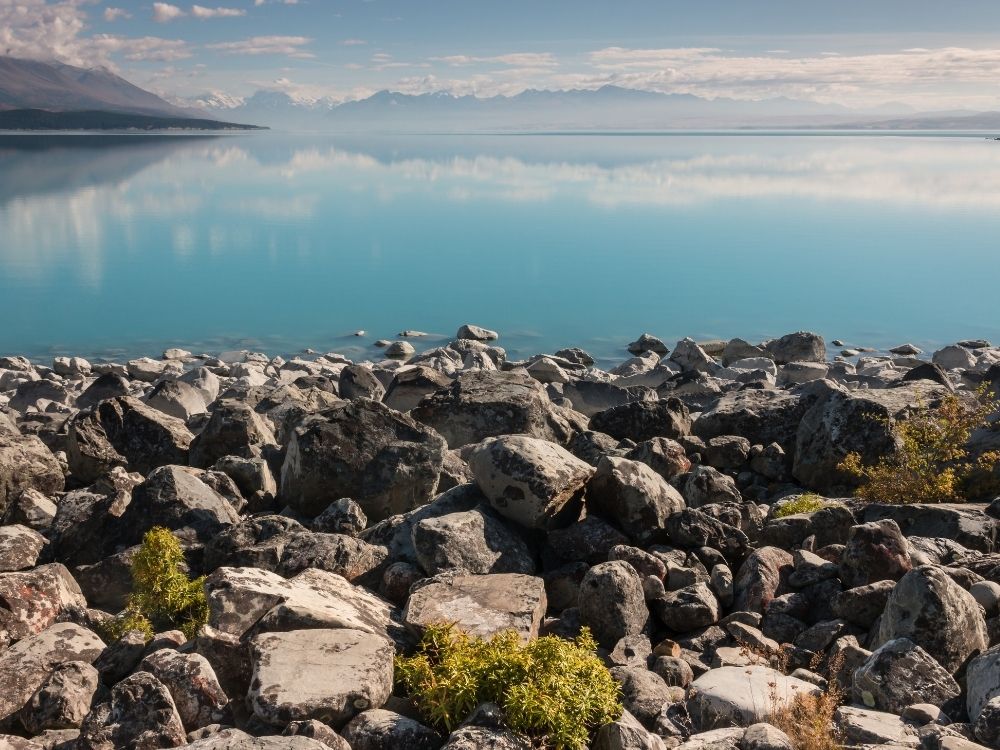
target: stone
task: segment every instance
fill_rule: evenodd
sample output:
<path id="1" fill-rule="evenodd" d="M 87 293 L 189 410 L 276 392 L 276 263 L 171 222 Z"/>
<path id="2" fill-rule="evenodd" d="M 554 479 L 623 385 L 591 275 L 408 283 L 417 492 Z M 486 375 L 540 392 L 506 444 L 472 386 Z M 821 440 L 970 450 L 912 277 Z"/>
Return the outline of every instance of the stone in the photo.
<path id="1" fill-rule="evenodd" d="M 676 702 L 679 696 L 683 698 L 683 691 L 670 687 L 656 674 L 646 669 L 645 665 L 629 667 L 612 667 L 611 674 L 621 687 L 621 699 L 626 710 L 648 728 L 652 728 L 664 707 Z"/>
<path id="2" fill-rule="evenodd" d="M 616 642 L 623 638 L 641 633 L 647 624 L 649 614 L 645 601 L 641 580 L 635 570 L 626 562 L 615 560 L 596 565 L 587 572 L 581 584 L 578 605 L 582 624 L 590 628 L 596 640 L 606 648 L 612 648 Z"/>
<path id="3" fill-rule="evenodd" d="M 588 417 L 611 408 L 635 401 L 658 401 L 657 392 L 651 388 L 639 385 L 628 386 L 611 382 L 584 380 L 574 380 L 563 385 L 563 395 L 572 401 L 574 409 Z"/>
<path id="4" fill-rule="evenodd" d="M 872 710 L 854 706 L 840 706 L 835 713 L 835 724 L 842 735 L 844 742 L 850 746 L 862 746 L 883 745 L 898 747 L 916 747 L 920 745 L 916 727 L 894 714 Z"/>
<path id="5" fill-rule="evenodd" d="M 350 750 L 345 744 L 332 744 L 305 736 L 269 736 L 255 737 L 238 729 L 230 728 L 221 730 L 201 739 L 192 742 L 187 746 L 195 750 L 332 750 Z M 340 739 L 333 730 L 329 730 L 331 734 Z"/>
<path id="6" fill-rule="evenodd" d="M 47 730 L 70 729 L 79 728 L 90 711 L 100 684 L 99 672 L 87 661 L 68 661 L 56 665 L 19 713 L 21 723 L 30 734 L 37 735 Z"/>
<path id="7" fill-rule="evenodd" d="M 191 444 L 190 451 L 190 465 L 202 468 L 208 468 L 225 456 L 237 456 L 243 458 L 260 458 L 266 447 L 276 445 L 277 441 L 272 430 L 263 417 L 255 412 L 249 404 L 231 399 L 226 399 L 216 403 L 208 422 Z"/>
<path id="8" fill-rule="evenodd" d="M 383 636 L 351 629 L 311 629 L 259 634 L 249 641 L 253 673 L 247 700 L 257 717 L 268 724 L 283 727 L 293 721 L 316 719 L 337 728 L 342 727 L 360 712 L 381 707 L 392 693 L 394 645 Z"/>
<path id="9" fill-rule="evenodd" d="M 121 396 L 127 396 L 130 392 L 129 381 L 117 373 L 109 372 L 101 375 L 88 386 L 76 399 L 76 406 L 81 409 L 89 409 L 101 401 Z"/>
<path id="10" fill-rule="evenodd" d="M 100 705 L 89 714 L 83 724 L 77 746 L 81 750 L 113 750 L 124 747 L 141 748 L 167 748 L 187 745 L 186 734 L 168 689 L 152 675 L 146 672 L 136 672 L 114 686 L 109 703 Z"/>
<path id="11" fill-rule="evenodd" d="M 734 601 L 733 608 L 738 611 L 749 611 L 763 614 L 772 600 L 788 591 L 788 579 L 793 569 L 793 558 L 788 552 L 776 547 L 763 547 L 752 552 L 738 569 L 733 582 Z"/>
<path id="12" fill-rule="evenodd" d="M 385 394 L 385 388 L 372 371 L 371 368 L 360 365 L 349 365 L 341 371 L 338 386 L 341 398 L 353 400 L 361 398 L 381 401 Z"/>
<path id="13" fill-rule="evenodd" d="M 456 334 L 456 339 L 465 339 L 477 341 L 491 341 L 496 340 L 500 337 L 497 332 L 474 325 L 470 324 L 465 324 L 460 326 Z"/>
<path id="14" fill-rule="evenodd" d="M 473 636 L 486 639 L 504 630 L 515 630 L 524 642 L 536 639 L 547 605 L 544 583 L 541 578 L 518 574 L 492 574 L 488 575 L 456 575 L 449 581 L 433 581 L 421 586 L 411 593 L 402 615 L 404 623 L 418 636 L 427 625 L 448 623 Z"/>
<path id="15" fill-rule="evenodd" d="M 14 572 L 32 568 L 36 563 L 40 554 L 46 543 L 46 539 L 35 530 L 19 524 L 13 524 L 5 526 L 0 526 L 0 573 Z"/>
<path id="16" fill-rule="evenodd" d="M 779 365 L 784 365 L 794 362 L 825 362 L 827 355 L 826 347 L 823 337 L 817 334 L 809 332 L 796 332 L 768 342 L 763 347 Z"/>
<path id="17" fill-rule="evenodd" d="M 248 502 L 253 510 L 259 510 L 269 507 L 273 502 L 277 494 L 277 483 L 269 465 L 264 458 L 247 458 L 236 456 L 224 456 L 216 461 L 210 469 L 214 472 L 220 472 L 232 479 L 240 493 Z"/>
<path id="18" fill-rule="evenodd" d="M 419 564 L 429 577 L 445 572 L 456 572 L 477 575 L 496 573 L 510 573 L 533 574 L 536 568 L 532 553 L 523 539 L 489 508 L 477 508 L 472 510 L 423 519 L 413 526 L 413 544 Z"/>
<path id="19" fill-rule="evenodd" d="M 349 744 L 329 726 L 316 720 L 306 720 L 308 721 L 291 722 L 283 731 L 283 736 L 301 738 L 307 738 L 315 740 L 331 750 L 352 750 Z"/>
<path id="20" fill-rule="evenodd" d="M 695 509 L 686 508 L 670 515 L 666 523 L 667 539 L 673 544 L 688 549 L 707 548 L 717 550 L 729 561 L 742 562 L 749 549 L 749 540 L 741 530 L 714 518 L 706 513 Z"/>
<path id="21" fill-rule="evenodd" d="M 662 598 L 654 600 L 650 603 L 653 610 L 664 624 L 674 632 L 685 633 L 714 624 L 719 621 L 721 610 L 718 600 L 706 584 L 700 582 L 668 593 Z"/>
<path id="22" fill-rule="evenodd" d="M 659 736 L 649 731 L 634 717 L 628 711 L 624 711 L 621 717 L 612 723 L 600 727 L 593 745 L 593 750 L 666 750 L 667 747 Z"/>
<path id="23" fill-rule="evenodd" d="M 313 531 L 328 533 L 335 533 L 356 536 L 362 532 L 368 525 L 368 519 L 360 505 L 350 498 L 341 498 L 331 503 L 323 512 L 313 519 L 311 526 Z"/>
<path id="24" fill-rule="evenodd" d="M 988 637 L 983 612 L 973 597 L 950 578 L 941 567 L 928 565 L 909 570 L 896 584 L 887 601 L 873 645 L 877 647 L 897 638 L 907 638 L 925 650 L 953 675 L 972 657 L 988 648 Z"/>
<path id="25" fill-rule="evenodd" d="M 369 709 L 355 716 L 344 728 L 341 733 L 352 750 L 394 750 L 398 748 L 417 750 L 440 750 L 443 739 L 437 732 L 413 719 L 385 709 Z"/>
<path id="26" fill-rule="evenodd" d="M 415 347 L 408 342 L 402 341 L 395 341 L 388 344 L 384 352 L 385 356 L 390 359 L 405 360 L 413 356 L 416 352 Z"/>
<path id="27" fill-rule="evenodd" d="M 787 734 L 771 724 L 763 723 L 758 723 L 747 727 L 740 742 L 740 750 L 794 750 L 794 746 Z"/>
<path id="28" fill-rule="evenodd" d="M 62 663 L 82 661 L 91 665 L 104 650 L 104 644 L 95 634 L 83 627 L 72 623 L 56 623 L 36 634 L 27 636 L 0 653 L 0 683 L 5 687 L 0 693 L 0 722 L 4 722 L 20 710 L 45 683 L 52 671 Z"/>
<path id="29" fill-rule="evenodd" d="M 651 669 L 662 678 L 667 685 L 686 688 L 694 679 L 693 671 L 688 662 L 678 656 L 661 655 L 655 657 Z M 678 646 L 677 652 L 681 651 Z"/>
<path id="30" fill-rule="evenodd" d="M 423 398 L 441 389 L 449 386 L 452 381 L 447 375 L 438 370 L 420 365 L 412 365 L 403 367 L 396 371 L 390 383 L 382 400 L 387 406 L 400 412 L 408 412 L 417 406 Z"/>
<path id="31" fill-rule="evenodd" d="M 85 608 L 87 604 L 79 587 L 67 568 L 59 563 L 52 563 L 21 572 L 0 573 L 0 651 L 11 643 L 42 632 L 73 610 Z"/>
<path id="32" fill-rule="evenodd" d="M 745 726 L 770 720 L 775 712 L 790 704 L 796 695 L 807 694 L 814 695 L 819 693 L 819 689 L 810 683 L 796 678 L 786 676 L 768 667 L 758 665 L 746 667 L 729 666 L 710 670 L 693 681 L 689 689 L 687 706 L 695 725 L 703 730 L 732 726 Z"/>
<path id="33" fill-rule="evenodd" d="M 590 429 L 605 433 L 620 440 L 627 438 L 639 442 L 649 440 L 655 437 L 676 438 L 690 434 L 692 422 L 688 408 L 678 399 L 673 397 L 659 401 L 634 401 L 594 414 L 590 422 Z"/>
<path id="34" fill-rule="evenodd" d="M 923 649 L 906 638 L 900 638 L 888 642 L 876 649 L 864 664 L 855 672 L 853 684 L 853 699 L 867 707 L 899 714 L 909 705 L 915 703 L 928 703 L 942 705 L 961 695 L 961 690 L 951 675 Z"/>
<path id="35" fill-rule="evenodd" d="M 548 535 L 549 544 L 556 555 L 567 562 L 584 562 L 592 565 L 609 560 L 610 552 L 615 546 L 629 544 L 629 539 L 620 531 L 599 517 L 589 515 L 581 520 L 564 528 L 551 530 Z"/>
<path id="36" fill-rule="evenodd" d="M 592 467 L 577 458 L 560 446 L 544 440 L 518 435 L 487 439 L 476 447 L 469 456 L 469 466 L 478 485 L 495 510 L 503 516 L 528 528 L 542 529 L 557 525 L 568 514 L 572 521 L 580 510 L 571 503 L 594 472 Z"/>
<path id="37" fill-rule="evenodd" d="M 188 732 L 222 721 L 225 717 L 223 712 L 229 701 L 211 665 L 204 656 L 194 653 L 182 653 L 169 649 L 161 649 L 146 656 L 140 664 L 140 670 L 154 675 L 169 691 L 183 725 Z"/>
<path id="38" fill-rule="evenodd" d="M 565 445 L 580 425 L 571 415 L 553 405 L 545 393 L 544 386 L 525 374 L 512 372 L 473 371 L 462 373 L 447 387 L 425 397 L 410 413 L 415 419 L 433 428 L 444 437 L 450 447 L 455 448 L 480 442 L 490 437 L 520 434 Z"/>
<path id="39" fill-rule="evenodd" d="M 55 503 L 44 494 L 32 488 L 28 488 L 17 491 L 10 500 L 6 512 L 2 517 L 5 524 L 19 524 L 40 532 L 44 531 L 50 527 L 58 509 Z"/>
<path id="40" fill-rule="evenodd" d="M 832 611 L 837 616 L 867 630 L 872 627 L 881 615 L 895 584 L 892 580 L 883 580 L 875 583 L 857 587 L 843 591 L 835 595 L 831 602 Z"/>
<path id="41" fill-rule="evenodd" d="M 895 521 L 904 536 L 913 537 L 948 538 L 967 548 L 987 553 L 992 552 L 998 548 L 998 523 L 980 508 L 951 504 L 936 505 L 924 504 L 893 505 L 877 503 L 872 503 L 864 506 L 860 514 L 861 520 L 868 523 L 888 519 Z"/>
<path id="42" fill-rule="evenodd" d="M 969 588 L 969 592 L 977 602 L 982 606 L 987 617 L 992 617 L 997 615 L 1000 610 L 1000 584 L 992 581 L 980 581 L 975 583 Z"/>
<path id="43" fill-rule="evenodd" d="M 650 440 L 641 442 L 625 455 L 627 459 L 644 463 L 666 480 L 670 481 L 691 469 L 691 461 L 687 458 L 684 448 L 677 441 L 661 437 L 655 437 Z"/>
<path id="44" fill-rule="evenodd" d="M 0 515 L 6 513 L 9 504 L 25 490 L 35 490 L 47 496 L 62 491 L 64 487 L 64 477 L 62 468 L 56 458 L 45 444 L 36 436 L 5 435 L 0 431 Z"/>
<path id="45" fill-rule="evenodd" d="M 1000 695 L 1000 645 L 993 647 L 971 660 L 965 673 L 966 695 L 966 707 L 970 720 L 974 725 L 978 720 L 980 714 L 987 703 Z"/>
<path id="46" fill-rule="evenodd" d="M 974 354 L 964 347 L 956 345 L 951 345 L 935 351 L 932 356 L 932 362 L 946 370 L 953 370 L 957 369 L 964 370 L 972 369 L 976 363 L 976 358 Z"/>
<path id="47" fill-rule="evenodd" d="M 685 338 L 677 342 L 674 350 L 671 354 L 669 360 L 679 366 L 684 373 L 697 372 L 703 372 L 712 373 L 718 369 L 718 363 L 698 344 L 693 339 Z"/>
<path id="48" fill-rule="evenodd" d="M 876 521 L 851 527 L 846 545 L 841 555 L 839 570 L 840 577 L 846 587 L 851 588 L 862 586 L 881 580 L 898 580 L 907 572 L 912 569 L 909 547 L 896 522 L 891 520 Z"/>
<path id="49" fill-rule="evenodd" d="M 973 727 L 973 732 L 977 740 L 994 749 L 1000 742 L 1000 696 L 991 699 L 984 705 Z"/>
<path id="50" fill-rule="evenodd" d="M 804 415 L 816 401 L 817 397 L 811 394 L 778 390 L 749 389 L 725 394 L 699 416 L 692 428 L 694 434 L 706 440 L 719 436 L 738 435 L 747 439 L 753 444 L 766 446 L 776 442 L 787 454 L 793 452 L 800 423 Z"/>
<path id="51" fill-rule="evenodd" d="M 186 465 L 193 436 L 184 423 L 132 397 L 124 396 L 98 402 L 92 409 L 79 413 L 69 425 L 66 450 L 71 474 L 80 482 L 94 482 L 118 465 L 144 475 L 161 466 L 173 464 Z"/>
<path id="52" fill-rule="evenodd" d="M 684 499 L 678 491 L 646 464 L 622 458 L 604 456 L 598 464 L 596 472 L 587 484 L 586 501 L 588 509 L 607 518 L 617 524 L 633 539 L 641 543 L 664 540 L 667 519 L 674 513 L 685 508 Z"/>
<path id="53" fill-rule="evenodd" d="M 206 413 L 207 409 L 207 404 L 202 393 L 193 386 L 180 380 L 165 380 L 157 384 L 145 399 L 148 405 L 170 416 L 186 422 L 195 416 Z"/>
<path id="54" fill-rule="evenodd" d="M 689 507 L 695 508 L 718 503 L 742 503 L 742 498 L 734 480 L 711 466 L 699 465 L 690 472 L 684 485 L 684 499 Z"/>
<path id="55" fill-rule="evenodd" d="M 292 432 L 281 474 L 281 497 L 294 509 L 308 516 L 317 516 L 327 507 L 331 498 L 350 497 L 360 505 L 368 518 L 377 521 L 412 509 L 429 501 L 434 495 L 442 467 L 446 445 L 440 435 L 411 418 L 374 401 L 358 399 L 307 417 Z"/>

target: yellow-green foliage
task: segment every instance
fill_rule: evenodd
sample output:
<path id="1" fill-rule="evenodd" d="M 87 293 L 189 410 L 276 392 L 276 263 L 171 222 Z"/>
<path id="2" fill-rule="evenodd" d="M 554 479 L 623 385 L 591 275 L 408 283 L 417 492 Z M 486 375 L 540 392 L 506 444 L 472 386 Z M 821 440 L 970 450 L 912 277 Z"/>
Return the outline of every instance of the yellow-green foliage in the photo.
<path id="1" fill-rule="evenodd" d="M 869 466 L 863 464 L 860 455 L 851 452 L 838 467 L 862 482 L 856 494 L 870 501 L 892 503 L 929 503 L 963 501 L 969 481 L 978 475 L 991 473 L 1000 461 L 1000 453 L 989 452 L 974 460 L 969 459 L 967 444 L 973 431 L 986 425 L 987 419 L 998 407 L 997 402 L 988 399 L 984 390 L 980 390 L 976 398 L 963 400 L 957 396 L 948 396 L 934 409 L 921 409 L 914 415 L 896 425 L 895 431 L 901 443 L 900 450 Z"/>
<path id="2" fill-rule="evenodd" d="M 796 514 L 811 513 L 823 509 L 829 505 L 823 498 L 816 494 L 812 493 L 805 493 L 795 499 L 781 505 L 774 515 L 775 518 L 782 518 Z"/>
<path id="3" fill-rule="evenodd" d="M 596 644 L 588 630 L 572 641 L 552 636 L 541 637 L 527 644 L 521 644 L 516 632 L 506 631 L 487 641 L 473 638 L 447 625 L 427 627 L 415 656 L 396 658 L 396 675 L 429 723 L 446 732 L 453 731 L 480 703 L 493 702 L 501 707 L 511 728 L 529 736 L 541 747 L 557 750 L 586 750 L 594 730 L 621 717 L 619 687 L 595 653 Z"/>
<path id="4" fill-rule="evenodd" d="M 204 577 L 190 580 L 184 569 L 183 551 L 176 537 L 167 528 L 155 527 L 147 532 L 131 564 L 133 587 L 125 610 L 108 625 L 107 632 L 115 640 L 131 630 L 138 630 L 150 638 L 155 632 L 170 629 L 181 629 L 188 638 L 193 638 L 199 627 L 208 620 L 208 608 L 204 588 Z"/>

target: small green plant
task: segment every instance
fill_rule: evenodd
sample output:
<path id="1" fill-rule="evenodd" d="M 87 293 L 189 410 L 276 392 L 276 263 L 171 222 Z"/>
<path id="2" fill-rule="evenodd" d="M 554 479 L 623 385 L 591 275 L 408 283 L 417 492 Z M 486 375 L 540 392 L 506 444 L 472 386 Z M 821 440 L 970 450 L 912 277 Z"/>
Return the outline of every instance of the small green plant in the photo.
<path id="1" fill-rule="evenodd" d="M 520 643 L 517 633 L 508 630 L 488 640 L 475 639 L 449 625 L 433 625 L 426 629 L 415 656 L 396 658 L 396 677 L 429 723 L 449 733 L 484 702 L 493 702 L 501 707 L 511 728 L 528 736 L 540 747 L 556 750 L 585 750 L 595 730 L 619 718 L 622 712 L 618 685 L 595 653 L 597 645 L 587 629 L 573 641 L 546 635 L 526 644 Z"/>
<path id="2" fill-rule="evenodd" d="M 830 505 L 822 497 L 814 493 L 805 493 L 790 501 L 782 504 L 774 514 L 774 518 L 783 518 L 793 515 L 807 513 L 811 513 L 822 509 Z"/>
<path id="3" fill-rule="evenodd" d="M 185 572 L 183 551 L 176 537 L 167 529 L 155 526 L 145 534 L 141 545 L 131 563 L 133 587 L 125 610 L 107 625 L 106 634 L 115 641 L 129 631 L 138 630 L 151 639 L 155 632 L 170 629 L 181 629 L 189 639 L 193 638 L 201 625 L 207 622 L 208 610 L 203 577 L 191 580 Z"/>
<path id="4" fill-rule="evenodd" d="M 865 465 L 858 453 L 850 453 L 839 465 L 840 469 L 861 483 L 856 494 L 868 500 L 896 504 L 964 501 L 972 480 L 991 474 L 1000 462 L 1000 452 L 989 452 L 971 461 L 966 447 L 973 431 L 986 425 L 988 417 L 998 409 L 998 402 L 990 399 L 984 389 L 980 389 L 974 399 L 962 399 L 955 395 L 946 396 L 936 408 L 920 408 L 914 415 L 894 426 L 901 448 L 871 465 Z"/>

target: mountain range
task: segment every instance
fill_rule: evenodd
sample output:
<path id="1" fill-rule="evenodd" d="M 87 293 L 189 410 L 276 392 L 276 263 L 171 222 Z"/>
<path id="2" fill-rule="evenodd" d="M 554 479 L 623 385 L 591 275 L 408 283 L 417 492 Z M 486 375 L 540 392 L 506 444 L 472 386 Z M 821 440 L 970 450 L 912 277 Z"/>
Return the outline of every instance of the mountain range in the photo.
<path id="1" fill-rule="evenodd" d="M 967 111 L 919 113 L 902 104 L 890 103 L 868 110 L 855 110 L 839 105 L 779 97 L 764 100 L 710 99 L 688 94 L 666 94 L 607 85 L 597 89 L 553 90 L 528 90 L 512 96 L 458 96 L 444 92 L 412 94 L 383 90 L 363 99 L 341 102 L 328 98 L 303 98 L 276 91 L 259 91 L 245 98 L 214 92 L 182 100 L 169 101 L 135 85 L 105 68 L 82 68 L 60 63 L 0 57 L 0 111 L 43 110 L 50 112 L 102 112 L 174 118 L 225 120 L 293 130 L 352 132 L 461 132 L 593 130 L 646 130 L 736 128 L 790 128 L 985 129 L 1000 128 L 1000 113 Z M 9 119 L 15 121 L 52 120 L 34 113 Z M 113 123 L 118 118 L 102 118 Z"/>

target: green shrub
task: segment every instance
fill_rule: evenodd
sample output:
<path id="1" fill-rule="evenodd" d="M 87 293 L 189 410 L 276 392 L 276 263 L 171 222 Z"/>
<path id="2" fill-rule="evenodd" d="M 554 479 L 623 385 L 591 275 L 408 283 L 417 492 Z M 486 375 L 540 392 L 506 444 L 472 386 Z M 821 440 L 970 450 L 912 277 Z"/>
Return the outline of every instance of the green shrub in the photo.
<path id="1" fill-rule="evenodd" d="M 618 685 L 595 653 L 597 645 L 587 629 L 574 641 L 551 636 L 542 637 L 522 646 L 515 631 L 506 631 L 487 641 L 473 638 L 450 626 L 428 626 L 414 657 L 396 657 L 396 677 L 417 705 L 426 721 L 442 731 L 451 732 L 481 703 L 494 702 L 503 709 L 510 727 L 532 738 L 538 747 L 560 750 L 585 750 L 595 730 L 618 719 L 622 712 Z"/>
<path id="2" fill-rule="evenodd" d="M 838 467 L 862 483 L 855 494 L 871 501 L 898 504 L 964 501 L 973 481 L 991 474 L 1000 462 L 1000 453 L 988 452 L 974 460 L 969 457 L 967 445 L 973 431 L 986 426 L 988 417 L 997 409 L 998 403 L 988 398 L 985 390 L 981 388 L 974 399 L 962 399 L 955 395 L 947 396 L 935 409 L 922 408 L 909 418 L 895 425 L 895 432 L 900 442 L 900 450 L 881 458 L 874 465 L 865 465 L 858 453 L 850 453 Z"/>
<path id="3" fill-rule="evenodd" d="M 181 629 L 190 640 L 208 619 L 208 607 L 204 589 L 204 577 L 191 580 L 185 572 L 183 551 L 176 537 L 167 528 L 155 527 L 145 534 L 141 545 L 131 563 L 133 590 L 124 611 L 108 624 L 105 634 L 116 640 L 129 631 L 137 630 L 151 638 L 155 632 L 172 629 Z"/>
<path id="4" fill-rule="evenodd" d="M 782 504 L 774 514 L 774 518 L 782 518 L 793 515 L 805 513 L 811 513 L 822 509 L 830 505 L 821 497 L 814 493 L 805 493 L 791 501 Z"/>

